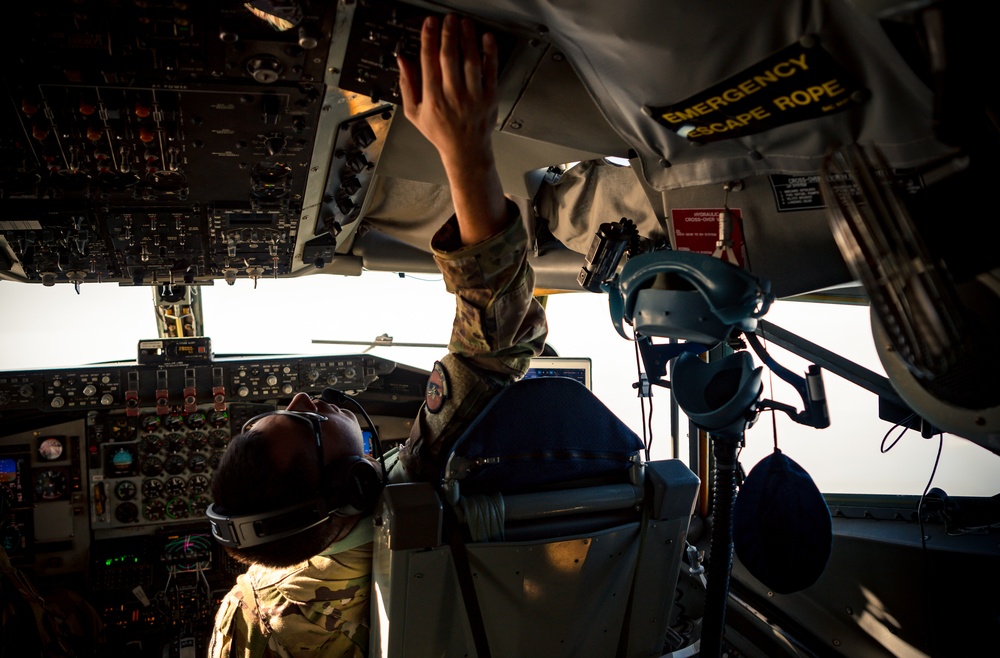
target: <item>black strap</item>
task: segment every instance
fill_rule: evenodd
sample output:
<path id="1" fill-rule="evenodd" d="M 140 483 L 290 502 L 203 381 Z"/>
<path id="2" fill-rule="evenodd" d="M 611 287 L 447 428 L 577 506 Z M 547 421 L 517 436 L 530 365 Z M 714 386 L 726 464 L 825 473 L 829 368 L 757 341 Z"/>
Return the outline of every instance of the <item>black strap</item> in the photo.
<path id="1" fill-rule="evenodd" d="M 470 624 L 478 658 L 491 658 L 489 645 L 481 610 L 475 589 L 465 540 L 462 534 L 461 527 L 453 508 L 449 504 L 444 504 L 445 511 L 444 519 L 448 538 L 468 619 Z"/>

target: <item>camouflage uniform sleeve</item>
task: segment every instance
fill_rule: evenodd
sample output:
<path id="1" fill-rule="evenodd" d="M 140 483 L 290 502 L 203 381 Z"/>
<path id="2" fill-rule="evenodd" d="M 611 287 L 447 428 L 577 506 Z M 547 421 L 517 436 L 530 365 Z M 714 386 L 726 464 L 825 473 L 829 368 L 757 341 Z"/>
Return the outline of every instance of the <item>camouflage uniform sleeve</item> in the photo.
<path id="1" fill-rule="evenodd" d="M 456 313 L 447 356 L 434 366 L 427 397 L 409 438 L 399 452 L 399 459 L 406 472 L 400 479 L 435 479 L 442 454 L 466 425 L 501 388 L 522 377 L 529 367 L 531 357 L 541 354 L 547 332 L 544 310 L 534 296 L 534 274 L 527 260 L 527 234 L 515 204 L 508 202 L 509 225 L 505 230 L 477 244 L 462 247 L 458 239 L 457 223 L 454 216 L 436 233 L 431 243 L 435 259 L 442 273 L 447 290 L 456 296 Z"/>
<path id="2" fill-rule="evenodd" d="M 369 609 L 372 549 L 370 528 L 362 528 L 349 536 L 350 543 L 339 542 L 305 563 L 284 569 L 273 569 L 256 565 L 238 578 L 236 584 L 223 601 L 217 613 L 208 653 L 208 658 L 363 658 L 367 656 L 369 635 Z"/>
<path id="3" fill-rule="evenodd" d="M 65 627 L 65 622 L 52 611 L 22 571 L 12 565 L 4 549 L 0 546 L 0 655 L 23 656 L 44 656 L 48 658 L 67 658 L 76 655 L 69 632 Z"/>

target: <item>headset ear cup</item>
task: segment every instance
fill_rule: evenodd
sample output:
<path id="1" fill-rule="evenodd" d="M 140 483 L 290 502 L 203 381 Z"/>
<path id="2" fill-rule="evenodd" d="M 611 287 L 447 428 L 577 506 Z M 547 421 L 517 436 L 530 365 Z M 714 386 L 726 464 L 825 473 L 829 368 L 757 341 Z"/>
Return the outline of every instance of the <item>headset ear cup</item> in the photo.
<path id="1" fill-rule="evenodd" d="M 326 481 L 326 496 L 332 510 L 349 505 L 361 512 L 367 513 L 374 510 L 376 502 L 383 488 L 383 484 L 379 466 L 366 458 L 359 456 L 354 456 L 338 460 L 328 466 Z"/>

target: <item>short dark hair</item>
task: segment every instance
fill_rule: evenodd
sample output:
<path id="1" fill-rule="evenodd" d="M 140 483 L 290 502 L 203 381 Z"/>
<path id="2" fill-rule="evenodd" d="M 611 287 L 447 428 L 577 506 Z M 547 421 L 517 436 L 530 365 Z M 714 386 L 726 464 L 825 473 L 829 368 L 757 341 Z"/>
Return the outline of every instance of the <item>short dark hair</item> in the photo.
<path id="1" fill-rule="evenodd" d="M 271 452 L 272 448 L 268 435 L 263 431 L 251 429 L 232 438 L 220 460 L 212 481 L 213 503 L 226 515 L 256 514 L 279 509 L 314 498 L 319 490 L 320 470 L 311 458 L 308 463 L 282 472 L 277 470 Z M 344 518 L 332 517 L 326 521 L 306 531 L 267 544 L 239 549 L 226 547 L 227 553 L 234 559 L 245 564 L 259 564 L 271 567 L 285 567 L 300 563 L 321 552 L 333 541 L 343 527 Z"/>

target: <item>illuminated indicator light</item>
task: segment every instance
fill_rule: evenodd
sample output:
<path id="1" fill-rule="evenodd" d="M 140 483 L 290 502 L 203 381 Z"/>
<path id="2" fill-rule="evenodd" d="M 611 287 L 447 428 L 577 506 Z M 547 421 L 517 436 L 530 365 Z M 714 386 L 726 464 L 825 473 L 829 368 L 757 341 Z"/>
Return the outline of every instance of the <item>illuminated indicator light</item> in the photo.
<path id="1" fill-rule="evenodd" d="M 34 103 L 27 100 L 22 101 L 22 110 L 25 114 L 30 116 L 35 114 L 39 110 L 38 105 Z"/>
<path id="2" fill-rule="evenodd" d="M 48 136 L 49 132 L 48 128 L 40 126 L 34 126 L 32 129 L 32 136 L 36 139 L 40 141 L 44 140 Z"/>
<path id="3" fill-rule="evenodd" d="M 146 129 L 141 129 L 139 135 L 139 139 L 143 142 L 148 143 L 153 141 L 155 137 L 153 131 Z"/>
<path id="4" fill-rule="evenodd" d="M 103 134 L 100 128 L 92 127 L 87 129 L 87 138 L 92 141 L 98 141 L 102 138 Z"/>
<path id="5" fill-rule="evenodd" d="M 151 113 L 151 108 L 143 104 L 136 104 L 135 109 L 135 115 L 141 118 L 145 118 L 149 117 Z"/>
<path id="6" fill-rule="evenodd" d="M 96 110 L 96 106 L 90 103 L 85 101 L 81 101 L 79 108 L 81 114 L 88 116 L 92 115 Z"/>

